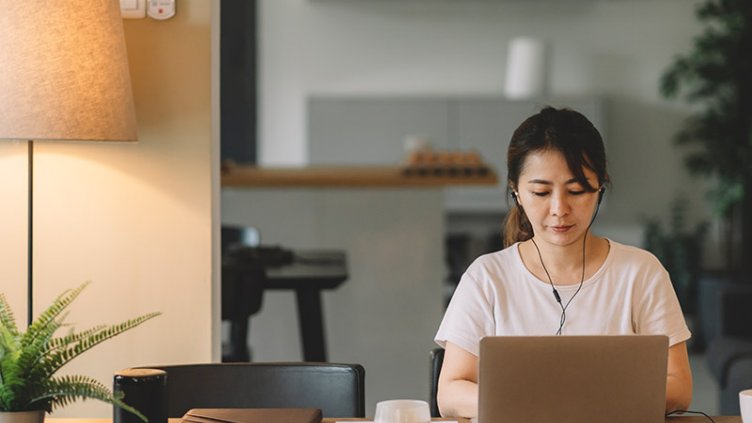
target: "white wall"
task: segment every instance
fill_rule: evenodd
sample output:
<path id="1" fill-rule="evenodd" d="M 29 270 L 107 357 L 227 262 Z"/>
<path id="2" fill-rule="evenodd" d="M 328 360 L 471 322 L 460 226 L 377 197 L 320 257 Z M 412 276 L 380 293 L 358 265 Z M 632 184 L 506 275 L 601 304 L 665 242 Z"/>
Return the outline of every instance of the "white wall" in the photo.
<path id="1" fill-rule="evenodd" d="M 212 235 L 217 207 L 213 202 L 217 192 L 215 142 L 212 137 L 211 82 L 211 23 L 213 2 L 202 0 L 182 0 L 176 18 L 162 22 L 147 19 L 124 21 L 139 129 L 139 143 L 129 144 L 35 142 L 35 230 L 34 243 L 35 315 L 60 292 L 90 279 L 93 283 L 73 305 L 69 320 L 82 330 L 99 323 L 114 323 L 152 311 L 163 311 L 163 315 L 88 352 L 63 369 L 65 373 L 87 374 L 111 386 L 113 372 L 134 365 L 206 361 L 212 359 L 212 300 Z M 4 142 L 0 144 L 0 197 L 3 201 L 0 222 L 0 274 L 3 292 L 8 296 L 20 322 L 25 323 L 26 239 L 26 144 Z M 111 406 L 88 400 L 56 412 L 54 416 L 111 417 Z"/>
<path id="2" fill-rule="evenodd" d="M 701 30 L 692 13 L 699 0 L 642 0 L 576 1 L 538 0 L 534 2 L 495 0 L 352 1 L 338 0 L 260 0 L 260 162 L 269 165 L 297 165 L 307 163 L 305 98 L 311 94 L 389 94 L 410 93 L 502 94 L 507 44 L 512 37 L 526 35 L 545 38 L 551 48 L 549 85 L 552 95 L 602 94 L 607 100 L 607 145 L 614 185 L 600 219 L 608 235 L 638 239 L 641 215 L 667 216 L 669 203 L 679 189 L 690 193 L 696 215 L 705 215 L 701 186 L 686 175 L 678 151 L 670 141 L 686 114 L 686 107 L 660 99 L 658 92 L 658 79 L 676 54 L 689 50 L 692 37 Z"/>

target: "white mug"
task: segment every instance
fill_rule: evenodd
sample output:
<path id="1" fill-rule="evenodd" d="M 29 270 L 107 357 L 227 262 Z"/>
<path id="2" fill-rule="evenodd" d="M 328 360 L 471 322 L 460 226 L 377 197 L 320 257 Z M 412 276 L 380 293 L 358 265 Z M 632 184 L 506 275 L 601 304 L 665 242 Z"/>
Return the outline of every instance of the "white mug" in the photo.
<path id="1" fill-rule="evenodd" d="M 430 423 L 431 419 L 428 403 L 424 401 L 416 400 L 390 400 L 377 403 L 376 408 L 374 423 Z"/>
<path id="2" fill-rule="evenodd" d="M 740 392 L 739 396 L 741 415 L 743 423 L 752 423 L 752 389 L 748 389 Z"/>

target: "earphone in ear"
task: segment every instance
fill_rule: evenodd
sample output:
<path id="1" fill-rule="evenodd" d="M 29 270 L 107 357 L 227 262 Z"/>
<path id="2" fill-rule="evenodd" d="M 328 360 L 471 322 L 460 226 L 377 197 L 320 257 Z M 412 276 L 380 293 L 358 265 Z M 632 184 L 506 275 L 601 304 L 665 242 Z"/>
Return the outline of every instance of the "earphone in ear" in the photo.
<path id="1" fill-rule="evenodd" d="M 519 201 L 517 195 L 518 194 L 514 191 L 512 191 L 511 194 L 511 196 L 516 205 L 520 206 L 519 205 Z"/>

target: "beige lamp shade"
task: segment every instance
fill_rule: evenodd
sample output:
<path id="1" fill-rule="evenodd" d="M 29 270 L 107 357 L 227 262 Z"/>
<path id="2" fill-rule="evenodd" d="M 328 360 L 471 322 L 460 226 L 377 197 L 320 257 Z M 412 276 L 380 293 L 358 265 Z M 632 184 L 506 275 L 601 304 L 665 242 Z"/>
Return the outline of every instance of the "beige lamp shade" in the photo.
<path id="1" fill-rule="evenodd" d="M 0 0 L 0 139 L 122 141 L 137 140 L 136 122 L 123 28 L 118 0 Z"/>

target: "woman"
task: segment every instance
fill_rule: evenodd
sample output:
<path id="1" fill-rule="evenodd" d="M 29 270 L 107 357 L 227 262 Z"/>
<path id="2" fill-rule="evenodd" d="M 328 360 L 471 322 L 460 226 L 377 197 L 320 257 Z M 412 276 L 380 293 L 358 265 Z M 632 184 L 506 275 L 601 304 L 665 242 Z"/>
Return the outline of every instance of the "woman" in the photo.
<path id="1" fill-rule="evenodd" d="M 443 416 L 476 417 L 478 412 L 478 358 L 479 340 L 484 336 L 505 335 L 666 334 L 669 339 L 666 411 L 686 410 L 691 401 L 692 381 L 685 342 L 690 335 L 667 273 L 654 256 L 645 251 L 593 235 L 590 230 L 609 180 L 603 143 L 599 133 L 583 115 L 574 111 L 547 107 L 522 123 L 512 136 L 508 152 L 508 185 L 514 205 L 508 214 L 505 230 L 505 249 L 479 257 L 463 275 L 434 340 L 446 350 L 439 381 L 438 404 Z"/>

